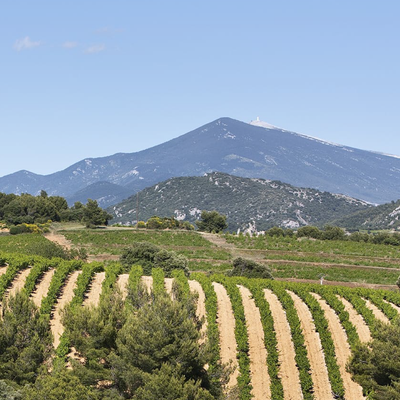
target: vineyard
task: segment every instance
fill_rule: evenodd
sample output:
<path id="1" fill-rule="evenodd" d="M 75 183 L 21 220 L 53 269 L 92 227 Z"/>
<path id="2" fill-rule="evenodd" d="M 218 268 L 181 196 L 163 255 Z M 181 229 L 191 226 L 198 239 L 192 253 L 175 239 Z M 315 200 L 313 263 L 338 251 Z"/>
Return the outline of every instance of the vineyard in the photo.
<path id="1" fill-rule="evenodd" d="M 71 348 L 70 338 L 64 330 L 62 309 L 68 304 L 72 307 L 96 307 L 103 296 L 118 287 L 124 300 L 137 289 L 140 282 L 144 284 L 147 292 L 157 297 L 167 292 L 172 299 L 185 298 L 190 291 L 198 295 L 196 313 L 199 319 L 203 319 L 200 341 L 208 343 L 212 353 L 211 361 L 207 367 L 209 371 L 216 370 L 221 362 L 230 366 L 233 371 L 226 383 L 224 391 L 234 390 L 239 399 L 342 399 L 355 400 L 364 398 L 361 387 L 351 379 L 350 373 L 346 369 L 346 364 L 353 351 L 359 343 L 367 342 L 377 335 L 377 320 L 390 324 L 400 313 L 400 293 L 395 291 L 358 288 L 232 277 L 219 274 L 208 276 L 200 272 L 192 273 L 189 279 L 175 270 L 172 278 L 165 278 L 162 269 L 153 269 L 151 277 L 142 276 L 141 267 L 133 267 L 129 273 L 124 273 L 120 264 L 114 262 L 107 265 L 101 262 L 84 263 L 76 260 L 46 259 L 41 257 L 1 253 L 0 258 L 0 293 L 3 303 L 19 290 L 25 291 L 39 308 L 41 315 L 50 321 L 49 326 L 53 335 L 53 345 L 57 359 L 68 363 L 74 358 L 79 358 L 79 349 Z M 195 239 L 189 236 L 189 246 L 204 245 L 205 239 L 200 237 Z"/>

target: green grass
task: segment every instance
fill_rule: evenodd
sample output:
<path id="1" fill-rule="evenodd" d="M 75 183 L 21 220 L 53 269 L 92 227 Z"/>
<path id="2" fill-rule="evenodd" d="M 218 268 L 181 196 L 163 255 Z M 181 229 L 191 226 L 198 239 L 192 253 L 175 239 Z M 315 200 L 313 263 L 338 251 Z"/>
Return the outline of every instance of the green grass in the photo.
<path id="1" fill-rule="evenodd" d="M 399 275 L 399 271 L 377 270 L 358 268 L 349 268 L 333 267 L 325 268 L 317 266 L 299 265 L 294 266 L 281 264 L 282 265 L 272 265 L 270 266 L 273 276 L 277 278 L 294 278 L 301 279 L 318 280 L 321 274 L 325 275 L 325 280 L 343 282 L 353 282 L 374 284 L 393 285 L 396 281 Z"/>
<path id="2" fill-rule="evenodd" d="M 75 245 L 83 246 L 92 254 L 112 254 L 117 255 L 121 254 L 122 250 L 135 242 L 141 242 L 145 241 L 153 243 L 160 246 L 181 246 L 205 248 L 211 248 L 213 245 L 196 232 L 178 231 L 142 231 L 123 229 L 117 230 L 111 229 L 90 230 L 75 231 L 60 231 L 63 235 Z"/>

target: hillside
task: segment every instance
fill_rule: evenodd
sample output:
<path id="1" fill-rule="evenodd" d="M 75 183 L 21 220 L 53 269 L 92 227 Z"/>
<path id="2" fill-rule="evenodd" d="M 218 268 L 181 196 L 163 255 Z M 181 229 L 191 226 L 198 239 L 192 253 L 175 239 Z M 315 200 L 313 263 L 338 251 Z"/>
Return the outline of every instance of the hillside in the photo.
<path id="1" fill-rule="evenodd" d="M 355 212 L 359 210 L 372 209 L 367 203 L 341 195 L 333 194 L 312 189 L 299 188 L 277 181 L 270 181 L 259 179 L 242 178 L 218 172 L 214 172 L 201 177 L 187 177 L 173 178 L 146 189 L 122 202 L 107 209 L 110 214 L 114 216 L 112 223 L 133 223 L 136 218 L 137 203 L 139 197 L 139 220 L 146 220 L 154 215 L 163 216 L 174 216 L 180 220 L 187 220 L 193 223 L 199 218 L 202 210 L 216 210 L 226 215 L 230 231 L 250 228 L 258 231 L 265 230 L 274 226 L 293 228 L 309 224 L 322 226 L 330 221 Z"/>
<path id="2" fill-rule="evenodd" d="M 391 229 L 399 230 L 400 226 L 400 199 L 398 201 L 380 205 L 376 207 L 365 210 L 361 210 L 353 214 L 334 221 L 333 223 L 338 226 L 356 229 L 384 230 Z"/>
<path id="3" fill-rule="evenodd" d="M 20 171 L 0 178 L 0 192 L 11 193 L 19 193 L 26 192 L 36 194 L 42 189 L 50 195 L 59 195 L 69 198 L 76 197 L 76 193 L 98 182 L 104 181 L 124 187 L 132 194 L 145 188 L 173 177 L 182 176 L 200 176 L 213 171 L 219 171 L 244 177 L 277 180 L 301 187 L 310 187 L 334 193 L 340 193 L 374 203 L 384 203 L 400 198 L 400 158 L 394 157 L 334 144 L 279 128 L 257 121 L 252 125 L 229 118 L 220 118 L 181 136 L 157 146 L 135 153 L 119 153 L 106 157 L 85 159 L 61 171 L 44 176 L 25 171 Z M 96 198 L 98 189 L 95 185 L 83 193 L 89 198 L 98 199 L 114 195 L 112 187 Z M 123 143 L 124 148 L 128 148 L 130 143 Z"/>

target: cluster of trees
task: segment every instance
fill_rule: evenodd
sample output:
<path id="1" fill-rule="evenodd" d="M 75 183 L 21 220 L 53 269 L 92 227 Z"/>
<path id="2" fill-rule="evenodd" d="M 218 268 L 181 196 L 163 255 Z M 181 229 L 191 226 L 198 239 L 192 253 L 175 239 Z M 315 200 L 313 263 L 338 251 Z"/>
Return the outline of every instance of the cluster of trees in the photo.
<path id="1" fill-rule="evenodd" d="M 133 265 L 140 265 L 143 269 L 145 275 L 151 275 L 152 268 L 160 268 L 164 270 L 166 276 L 171 277 L 172 270 L 183 270 L 186 276 L 189 276 L 188 260 L 185 256 L 180 255 L 173 251 L 169 251 L 149 242 L 136 242 L 131 246 L 123 250 L 120 257 L 120 262 L 128 272 Z"/>
<path id="2" fill-rule="evenodd" d="M 15 400 L 76 400 L 121 400 L 125 399 L 146 400 L 170 399 L 209 400 L 221 398 L 222 392 L 218 377 L 210 377 L 204 366 L 210 362 L 210 350 L 206 343 L 199 344 L 201 323 L 195 315 L 195 299 L 192 295 L 178 296 L 173 302 L 166 293 L 149 294 L 140 282 L 136 285 L 130 284 L 126 303 L 118 290 L 110 291 L 102 297 L 98 307 L 86 308 L 69 306 L 64 310 L 63 323 L 71 345 L 79 354 L 81 361 L 71 359 L 72 369 L 66 369 L 64 359 L 55 359 L 51 368 L 45 363 L 50 359 L 52 339 L 47 320 L 42 320 L 32 301 L 23 292 L 11 298 L 0 321 L 0 399 Z"/>
<path id="3" fill-rule="evenodd" d="M 271 271 L 268 266 L 258 263 L 252 260 L 247 259 L 240 257 L 233 259 L 233 269 L 230 271 L 229 276 L 243 276 L 249 278 L 256 278 L 273 279 Z"/>
<path id="4" fill-rule="evenodd" d="M 228 228 L 228 225 L 226 221 L 227 217 L 225 215 L 221 214 L 216 211 L 210 211 L 203 210 L 201 214 L 201 219 L 195 222 L 197 226 L 199 231 L 219 233 Z"/>
<path id="5" fill-rule="evenodd" d="M 36 224 L 42 224 L 51 221 L 77 221 L 85 223 L 89 227 L 100 225 L 106 225 L 112 216 L 98 206 L 97 201 L 89 199 L 86 205 L 77 202 L 70 208 L 67 202 L 62 196 L 49 196 L 43 189 L 38 197 L 28 194 L 23 194 L 19 195 L 0 193 L 0 221 L 3 221 L 9 225 Z"/>
<path id="6" fill-rule="evenodd" d="M 363 233 L 358 231 L 352 232 L 351 234 L 347 233 L 344 229 L 336 226 L 326 226 L 322 229 L 315 226 L 308 225 L 299 228 L 295 231 L 291 229 L 285 229 L 278 227 L 273 227 L 265 232 L 265 236 L 288 237 L 305 237 L 322 240 L 345 240 L 377 244 L 381 244 L 399 246 L 400 244 L 400 233 L 394 232 Z"/>
<path id="7" fill-rule="evenodd" d="M 194 226 L 187 221 L 180 221 L 173 217 L 163 217 L 153 216 L 146 221 L 148 222 L 140 221 L 137 224 L 137 228 L 146 229 L 175 229 L 194 230 Z"/>

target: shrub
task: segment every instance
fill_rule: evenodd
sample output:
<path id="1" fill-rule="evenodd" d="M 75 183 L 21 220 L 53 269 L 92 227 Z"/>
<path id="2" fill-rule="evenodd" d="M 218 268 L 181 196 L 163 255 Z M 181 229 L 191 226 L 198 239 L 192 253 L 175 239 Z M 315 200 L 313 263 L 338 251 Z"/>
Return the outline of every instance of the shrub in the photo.
<path id="1" fill-rule="evenodd" d="M 273 279 L 270 269 L 268 267 L 250 260 L 239 257 L 233 260 L 233 269 L 230 273 L 230 276 L 242 276 L 250 278 L 260 278 Z"/>

